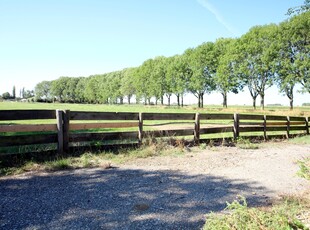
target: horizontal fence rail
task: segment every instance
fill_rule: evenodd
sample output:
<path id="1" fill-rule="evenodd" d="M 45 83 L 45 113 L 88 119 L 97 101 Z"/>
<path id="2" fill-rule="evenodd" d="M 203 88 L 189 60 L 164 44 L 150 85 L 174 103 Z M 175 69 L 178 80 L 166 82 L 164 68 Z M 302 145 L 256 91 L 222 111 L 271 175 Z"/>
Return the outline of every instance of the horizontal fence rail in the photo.
<path id="1" fill-rule="evenodd" d="M 51 144 L 57 145 L 57 150 L 59 154 L 67 153 L 73 146 L 80 146 L 84 144 L 93 145 L 110 145 L 141 144 L 144 138 L 173 137 L 177 137 L 181 136 L 190 138 L 197 143 L 208 139 L 212 139 L 214 134 L 229 135 L 236 139 L 245 135 L 254 137 L 262 136 L 265 140 L 279 132 L 288 138 L 292 135 L 292 131 L 307 134 L 309 134 L 309 117 L 265 115 L 249 114 L 199 113 L 154 113 L 112 112 L 90 112 L 63 110 L 1 110 L 0 115 L 0 148 L 7 148 L 17 146 L 25 146 Z M 13 122 L 19 120 L 49 120 L 48 124 L 16 124 Z"/>

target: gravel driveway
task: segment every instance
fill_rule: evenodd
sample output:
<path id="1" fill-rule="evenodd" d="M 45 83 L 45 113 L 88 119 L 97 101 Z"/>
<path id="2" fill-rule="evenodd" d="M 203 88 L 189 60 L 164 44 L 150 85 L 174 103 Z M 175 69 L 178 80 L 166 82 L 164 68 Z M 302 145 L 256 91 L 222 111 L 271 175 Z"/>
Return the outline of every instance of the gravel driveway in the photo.
<path id="1" fill-rule="evenodd" d="M 218 147 L 210 149 L 190 152 L 177 156 L 163 156 L 137 160 L 105 170 L 99 168 L 93 169 L 83 169 L 50 173 L 37 172 L 16 176 L 4 177 L 0 179 L 0 229 L 199 229 L 203 226 L 205 219 L 205 214 L 222 210 L 226 205 L 226 201 L 232 202 L 238 195 L 244 195 L 252 206 L 267 205 L 281 194 L 295 194 L 310 189 L 310 183 L 303 179 L 296 176 L 298 168 L 295 161 L 310 155 L 310 145 L 294 145 L 286 143 L 272 144 L 261 144 L 258 150 L 244 150 L 233 147 Z"/>

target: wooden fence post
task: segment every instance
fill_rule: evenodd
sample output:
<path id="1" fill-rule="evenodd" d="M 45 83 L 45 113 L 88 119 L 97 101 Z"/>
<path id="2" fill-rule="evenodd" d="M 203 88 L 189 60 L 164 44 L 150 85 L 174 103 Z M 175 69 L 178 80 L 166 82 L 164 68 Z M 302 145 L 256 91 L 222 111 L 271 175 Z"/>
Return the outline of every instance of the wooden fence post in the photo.
<path id="1" fill-rule="evenodd" d="M 306 134 L 309 135 L 309 117 L 305 117 L 305 124 Z"/>
<path id="2" fill-rule="evenodd" d="M 196 144 L 199 144 L 200 138 L 200 115 L 201 114 L 197 113 L 195 115 L 195 120 L 194 135 L 194 140 Z"/>
<path id="3" fill-rule="evenodd" d="M 236 113 L 234 115 L 234 125 L 233 130 L 234 134 L 233 132 L 234 136 L 234 140 L 238 140 L 237 139 L 239 136 L 239 115 L 240 114 Z"/>
<path id="4" fill-rule="evenodd" d="M 291 117 L 287 116 L 287 131 L 286 136 L 288 140 L 290 136 L 290 118 Z"/>
<path id="5" fill-rule="evenodd" d="M 64 145 L 63 140 L 64 142 L 63 133 L 63 111 L 58 109 L 56 111 L 57 126 L 58 142 L 57 148 L 58 152 L 58 154 L 62 155 L 64 152 Z"/>
<path id="6" fill-rule="evenodd" d="M 68 153 L 69 151 L 69 131 L 70 115 L 70 110 L 64 110 L 63 113 L 63 148 L 65 153 Z"/>
<path id="7" fill-rule="evenodd" d="M 264 115 L 263 129 L 264 135 L 264 139 L 266 142 L 267 138 L 267 117 L 268 116 Z"/>
<path id="8" fill-rule="evenodd" d="M 140 112 L 139 115 L 139 128 L 138 132 L 139 144 L 142 144 L 143 134 L 143 113 Z"/>

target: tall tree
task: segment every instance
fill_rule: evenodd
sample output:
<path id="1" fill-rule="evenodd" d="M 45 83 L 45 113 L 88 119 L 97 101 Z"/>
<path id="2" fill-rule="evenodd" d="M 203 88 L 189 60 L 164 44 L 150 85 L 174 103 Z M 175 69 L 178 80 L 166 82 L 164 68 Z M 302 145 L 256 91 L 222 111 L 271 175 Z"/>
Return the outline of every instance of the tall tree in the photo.
<path id="1" fill-rule="evenodd" d="M 12 98 L 15 99 L 16 97 L 16 88 L 14 84 L 12 92 Z"/>
<path id="2" fill-rule="evenodd" d="M 206 42 L 199 46 L 194 49 L 187 49 L 184 54 L 187 59 L 189 66 L 190 71 L 189 72 L 189 82 L 188 87 L 189 91 L 193 93 L 197 97 L 198 101 L 198 107 L 203 108 L 204 103 L 203 98 L 206 93 L 211 93 L 216 88 L 213 76 L 216 72 L 215 64 L 214 43 L 210 42 Z"/>
<path id="3" fill-rule="evenodd" d="M 176 95 L 177 99 L 177 105 L 179 106 L 183 106 L 183 97 L 185 93 L 188 88 L 188 72 L 189 70 L 188 65 L 186 59 L 183 55 L 176 55 L 172 57 L 171 56 L 167 69 L 166 80 L 168 81 L 171 88 L 171 91 Z M 180 100 L 181 98 L 181 102 L 180 104 Z"/>
<path id="4" fill-rule="evenodd" d="M 36 99 L 50 100 L 51 98 L 51 88 L 52 82 L 50 81 L 42 81 L 35 86 L 35 91 L 34 89 Z"/>
<path id="5" fill-rule="evenodd" d="M 60 102 L 62 102 L 66 101 L 67 97 L 67 82 L 71 79 L 68 77 L 61 77 L 53 81 L 51 87 L 51 92 L 52 96 Z"/>
<path id="6" fill-rule="evenodd" d="M 151 83 L 152 72 L 154 64 L 153 59 L 149 59 L 143 62 L 143 63 L 137 70 L 135 78 L 136 78 L 135 82 L 136 94 L 137 98 L 143 98 L 144 100 L 144 104 L 150 103 L 151 97 L 154 96 L 152 88 L 153 88 L 152 81 Z"/>
<path id="7" fill-rule="evenodd" d="M 310 59 L 309 55 L 310 51 L 310 22 L 308 19 L 310 16 L 310 12 L 298 15 L 280 24 L 278 32 L 277 41 L 278 47 L 276 59 L 274 60 L 274 64 L 277 72 L 276 79 L 277 84 L 279 88 L 280 92 L 284 93 L 290 100 L 290 109 L 293 110 L 294 93 L 294 89 L 295 85 L 299 82 L 303 85 L 305 92 L 307 89 L 307 82 L 309 77 L 310 63 Z M 310 92 L 310 86 L 307 91 Z"/>
<path id="8" fill-rule="evenodd" d="M 134 84 L 134 80 L 135 76 L 136 68 L 129 68 L 122 70 L 121 88 L 120 90 L 121 90 L 122 95 L 126 96 L 127 98 L 128 104 L 131 104 L 131 99 L 134 94 L 135 94 L 136 90 Z"/>
<path id="9" fill-rule="evenodd" d="M 238 54 L 239 52 L 238 61 L 240 77 L 241 76 L 245 78 L 243 80 L 248 87 L 250 92 L 253 99 L 253 103 L 254 109 L 256 106 L 255 101 L 258 94 L 261 98 L 261 108 L 264 109 L 265 90 L 273 85 L 273 82 L 275 73 L 273 63 L 273 61 L 276 55 L 276 46 L 275 35 L 277 27 L 274 23 L 269 25 L 253 27 L 250 31 L 241 37 L 238 43 Z"/>
<path id="10" fill-rule="evenodd" d="M 216 66 L 217 67 L 215 77 L 216 86 L 216 90 L 222 94 L 223 98 L 223 107 L 227 107 L 227 95 L 229 92 L 238 93 L 238 91 L 242 89 L 243 85 L 240 80 L 238 75 L 235 70 L 236 60 L 235 49 L 234 49 L 236 41 L 233 39 L 228 38 L 226 39 L 218 39 L 215 43 L 215 49 L 217 61 Z"/>

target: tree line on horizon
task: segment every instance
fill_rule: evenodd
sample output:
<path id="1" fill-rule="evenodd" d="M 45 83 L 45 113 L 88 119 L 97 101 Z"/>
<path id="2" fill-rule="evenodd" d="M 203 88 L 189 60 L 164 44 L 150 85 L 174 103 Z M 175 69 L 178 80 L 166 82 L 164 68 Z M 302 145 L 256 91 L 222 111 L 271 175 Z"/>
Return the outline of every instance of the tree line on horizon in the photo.
<path id="1" fill-rule="evenodd" d="M 37 101 L 53 101 L 79 103 L 101 103 L 108 104 L 123 103 L 125 98 L 130 105 L 134 98 L 136 103 L 150 104 L 152 100 L 163 105 L 165 96 L 170 106 L 171 96 L 176 96 L 178 106 L 183 106 L 183 98 L 186 93 L 192 93 L 197 99 L 198 108 L 204 106 L 204 95 L 214 92 L 219 92 L 223 98 L 223 106 L 227 108 L 227 96 L 229 92 L 237 93 L 247 88 L 252 99 L 254 108 L 256 108 L 256 98 L 260 96 L 260 107 L 264 109 L 265 90 L 275 84 L 281 93 L 288 97 L 291 109 L 293 109 L 294 93 L 294 87 L 298 84 L 302 84 L 302 93 L 310 93 L 310 81 L 309 77 L 310 65 L 310 12 L 308 7 L 304 12 L 300 12 L 279 24 L 271 24 L 253 27 L 245 34 L 239 38 L 221 38 L 213 42 L 206 42 L 194 48 L 187 48 L 183 54 L 169 57 L 159 56 L 145 61 L 138 67 L 134 67 L 108 73 L 86 77 L 61 77 L 52 81 L 42 81 L 35 86 L 35 97 Z"/>

